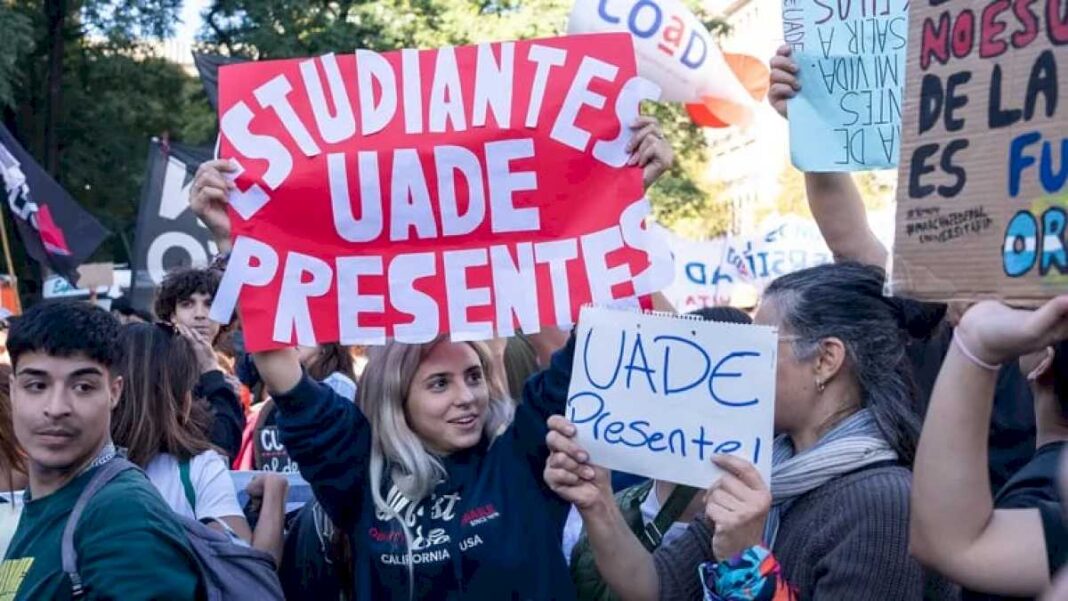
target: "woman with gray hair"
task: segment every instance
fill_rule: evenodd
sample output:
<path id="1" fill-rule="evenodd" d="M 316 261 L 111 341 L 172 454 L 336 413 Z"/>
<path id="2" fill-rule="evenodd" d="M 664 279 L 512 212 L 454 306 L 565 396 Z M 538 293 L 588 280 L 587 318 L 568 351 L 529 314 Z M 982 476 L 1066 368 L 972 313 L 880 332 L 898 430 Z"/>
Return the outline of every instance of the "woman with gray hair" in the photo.
<path id="1" fill-rule="evenodd" d="M 751 463 L 731 455 L 712 458 L 725 474 L 706 491 L 704 517 L 693 522 L 685 534 L 649 555 L 620 518 L 603 470 L 588 464 L 588 457 L 572 439 L 575 427 L 559 416 L 550 420 L 549 446 L 553 452 L 545 470 L 545 481 L 560 495 L 580 507 L 600 574 L 623 601 L 662 599 L 681 600 L 716 599 L 918 600 L 952 598 L 956 593 L 942 581 L 927 580 L 921 566 L 908 554 L 910 467 L 915 454 L 920 422 L 911 403 L 914 395 L 904 346 L 910 329 L 925 330 L 930 324 L 915 323 L 899 300 L 882 297 L 884 276 L 880 270 L 851 262 L 810 268 L 778 279 L 767 289 L 754 323 L 779 328 L 773 469 L 770 490 Z"/>

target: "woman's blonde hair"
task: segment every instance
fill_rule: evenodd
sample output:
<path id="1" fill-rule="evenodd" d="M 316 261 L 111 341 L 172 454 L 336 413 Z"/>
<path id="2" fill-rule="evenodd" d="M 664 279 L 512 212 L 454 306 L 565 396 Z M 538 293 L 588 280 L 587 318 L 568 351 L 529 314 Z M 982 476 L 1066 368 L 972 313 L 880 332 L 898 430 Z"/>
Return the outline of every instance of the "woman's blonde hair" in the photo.
<path id="1" fill-rule="evenodd" d="M 448 340 L 444 336 L 423 344 L 405 344 L 392 341 L 369 352 L 369 361 L 358 386 L 358 404 L 371 425 L 372 437 L 370 464 L 370 488 L 377 513 L 397 519 L 401 524 L 408 544 L 409 570 L 411 578 L 411 538 L 405 518 L 401 516 L 400 509 L 417 506 L 447 476 L 440 457 L 431 451 L 410 427 L 406 418 L 407 397 L 418 367 L 435 346 Z M 498 384 L 487 347 L 482 342 L 467 342 L 478 357 L 489 394 L 489 406 L 483 434 L 491 444 L 510 424 L 514 415 L 514 404 Z M 383 496 L 382 486 L 388 472 L 388 479 L 404 497 L 389 503 Z"/>

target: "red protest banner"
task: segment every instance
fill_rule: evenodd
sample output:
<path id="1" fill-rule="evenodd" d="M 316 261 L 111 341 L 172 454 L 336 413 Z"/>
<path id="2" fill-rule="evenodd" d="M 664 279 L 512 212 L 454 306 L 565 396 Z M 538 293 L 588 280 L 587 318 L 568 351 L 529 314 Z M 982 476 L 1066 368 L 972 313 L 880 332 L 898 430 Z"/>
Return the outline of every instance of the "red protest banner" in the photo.
<path id="1" fill-rule="evenodd" d="M 226 276 L 215 299 L 213 318 L 227 320 L 239 298 L 248 349 L 253 350 L 336 341 L 348 344 L 377 344 L 392 336 L 404 342 L 423 342 L 447 332 L 456 340 L 477 339 L 573 323 L 581 305 L 652 293 L 671 281 L 671 258 L 644 226 L 649 207 L 643 196 L 640 169 L 625 166 L 630 128 L 641 100 L 658 97 L 656 86 L 637 77 L 630 35 L 601 34 L 431 50 L 406 50 L 382 54 L 367 51 L 305 59 L 240 64 L 221 68 L 219 89 L 220 157 L 233 158 L 241 168 L 231 200 L 234 246 Z"/>

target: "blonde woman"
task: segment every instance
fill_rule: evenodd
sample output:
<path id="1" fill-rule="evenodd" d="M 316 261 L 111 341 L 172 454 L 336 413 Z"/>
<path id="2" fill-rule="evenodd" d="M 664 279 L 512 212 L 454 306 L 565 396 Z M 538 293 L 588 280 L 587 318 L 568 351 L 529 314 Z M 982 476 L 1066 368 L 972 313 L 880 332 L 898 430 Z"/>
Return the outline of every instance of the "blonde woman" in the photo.
<path id="1" fill-rule="evenodd" d="M 356 600 L 405 599 L 567 600 L 576 597 L 559 544 L 568 505 L 551 492 L 540 477 L 549 453 L 545 442 L 547 417 L 564 412 L 574 342 L 553 357 L 550 367 L 527 383 L 521 404 L 515 406 L 502 390 L 487 348 L 483 343 L 455 343 L 442 339 L 420 345 L 391 343 L 373 352 L 358 386 L 358 407 L 304 374 L 295 348 L 255 354 L 257 369 L 277 405 L 282 442 L 335 525 L 350 535 L 353 549 Z M 221 174 L 234 169 L 225 160 L 202 164 L 191 191 L 191 204 L 223 249 L 228 248 L 230 225 L 225 203 L 231 186 Z M 642 118 L 633 125 L 632 162 L 642 167 L 647 186 L 670 166 L 672 154 L 654 119 Z"/>

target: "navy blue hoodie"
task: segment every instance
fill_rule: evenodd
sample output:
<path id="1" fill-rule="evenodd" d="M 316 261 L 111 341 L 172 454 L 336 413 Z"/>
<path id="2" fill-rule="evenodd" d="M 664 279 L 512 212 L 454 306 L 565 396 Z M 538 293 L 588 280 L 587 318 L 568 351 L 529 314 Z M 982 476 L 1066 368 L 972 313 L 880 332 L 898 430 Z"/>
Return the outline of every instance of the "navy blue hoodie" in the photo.
<path id="1" fill-rule="evenodd" d="M 356 599 L 363 601 L 390 599 L 415 599 L 518 601 L 575 599 L 575 594 L 561 549 L 561 537 L 568 506 L 545 485 L 542 476 L 548 452 L 545 442 L 547 417 L 565 410 L 574 346 L 574 336 L 565 348 L 553 355 L 550 368 L 529 379 L 512 423 L 490 446 L 486 438 L 477 446 L 443 458 L 448 478 L 436 487 L 431 496 L 413 507 L 392 488 L 387 476 L 383 476 L 383 497 L 406 518 L 412 537 L 414 591 L 410 589 L 405 537 L 398 521 L 376 513 L 369 485 L 371 426 L 356 405 L 305 376 L 291 392 L 274 397 L 280 410 L 279 423 L 282 440 L 334 524 L 351 534 L 356 576 Z"/>

